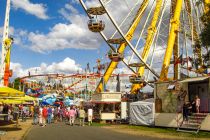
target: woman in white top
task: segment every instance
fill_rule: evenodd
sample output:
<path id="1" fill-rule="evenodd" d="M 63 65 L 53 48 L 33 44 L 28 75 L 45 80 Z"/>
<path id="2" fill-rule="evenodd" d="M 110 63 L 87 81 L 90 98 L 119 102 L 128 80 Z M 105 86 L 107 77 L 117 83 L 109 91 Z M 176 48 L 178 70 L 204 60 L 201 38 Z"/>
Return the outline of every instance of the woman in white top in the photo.
<path id="1" fill-rule="evenodd" d="M 94 109 L 90 108 L 88 110 L 88 125 L 90 126 L 92 124 L 93 114 L 93 110 Z"/>

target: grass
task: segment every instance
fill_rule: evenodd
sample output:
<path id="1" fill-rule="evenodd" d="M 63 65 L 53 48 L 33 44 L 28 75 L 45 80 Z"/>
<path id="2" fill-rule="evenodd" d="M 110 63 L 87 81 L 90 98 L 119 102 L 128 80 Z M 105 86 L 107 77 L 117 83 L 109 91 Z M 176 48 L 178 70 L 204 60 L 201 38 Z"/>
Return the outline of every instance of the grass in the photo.
<path id="1" fill-rule="evenodd" d="M 175 128 L 165 128 L 155 127 L 139 126 L 127 125 L 123 125 L 123 128 L 132 129 L 132 130 L 141 131 L 149 131 L 161 134 L 174 136 L 183 137 L 198 138 L 210 138 L 210 132 L 208 132 L 200 131 L 198 134 L 192 133 L 177 132 Z"/>
<path id="2" fill-rule="evenodd" d="M 111 126 L 111 124 L 103 123 L 98 123 L 94 122 L 93 121 L 92 126 Z"/>
<path id="3" fill-rule="evenodd" d="M 210 132 L 200 131 L 198 134 L 192 133 L 177 132 L 175 128 L 167 128 L 153 127 L 143 126 L 125 125 L 115 125 L 99 123 L 93 123 L 93 126 L 108 126 L 113 127 L 113 130 L 117 130 L 118 132 L 123 131 L 121 132 L 126 132 L 130 131 L 137 132 L 137 134 L 148 136 L 151 136 L 151 134 L 156 137 L 164 137 L 171 136 L 175 138 L 190 138 L 194 139 L 199 138 L 209 138 L 210 140 Z"/>

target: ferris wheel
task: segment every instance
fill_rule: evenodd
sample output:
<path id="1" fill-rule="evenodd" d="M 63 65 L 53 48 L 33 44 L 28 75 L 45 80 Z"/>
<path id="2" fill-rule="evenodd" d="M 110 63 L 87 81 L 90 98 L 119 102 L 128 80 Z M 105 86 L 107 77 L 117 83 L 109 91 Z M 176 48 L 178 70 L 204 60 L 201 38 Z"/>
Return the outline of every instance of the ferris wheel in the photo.
<path id="1" fill-rule="evenodd" d="M 80 2 L 90 19 L 88 23 L 88 27 L 90 31 L 99 33 L 107 43 L 110 48 L 108 55 L 110 59 L 109 65 L 103 76 L 103 82 L 107 83 L 111 75 L 119 63 L 121 62 L 134 73 L 128 78 L 132 84 L 131 93 L 136 93 L 141 88 L 146 85 L 151 77 L 163 81 L 173 79 L 180 79 L 180 73 L 190 76 L 191 73 L 205 75 L 205 71 L 209 66 L 204 64 L 202 54 L 206 52 L 202 48 L 199 35 L 203 27 L 203 24 L 200 18 L 205 11 L 206 3 L 210 3 L 208 0 L 203 1 L 197 0 L 132 0 L 132 4 L 129 0 L 114 1 L 116 0 L 80 0 Z M 103 84 L 101 81 L 96 88 L 96 92 L 101 92 L 103 88 Z"/>

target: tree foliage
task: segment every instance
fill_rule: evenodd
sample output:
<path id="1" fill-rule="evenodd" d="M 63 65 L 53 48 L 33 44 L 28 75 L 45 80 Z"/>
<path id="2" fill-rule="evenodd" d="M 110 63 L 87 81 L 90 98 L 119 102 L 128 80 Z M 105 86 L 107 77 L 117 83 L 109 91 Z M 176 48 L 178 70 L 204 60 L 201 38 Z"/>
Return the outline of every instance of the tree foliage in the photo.
<path id="1" fill-rule="evenodd" d="M 204 27 L 201 32 L 200 36 L 202 44 L 207 50 L 208 51 L 209 46 L 210 48 L 210 10 L 209 10 L 205 12 L 204 13 L 201 18 L 201 20 L 203 23 Z M 210 9 L 210 5 L 208 5 L 208 9 Z"/>

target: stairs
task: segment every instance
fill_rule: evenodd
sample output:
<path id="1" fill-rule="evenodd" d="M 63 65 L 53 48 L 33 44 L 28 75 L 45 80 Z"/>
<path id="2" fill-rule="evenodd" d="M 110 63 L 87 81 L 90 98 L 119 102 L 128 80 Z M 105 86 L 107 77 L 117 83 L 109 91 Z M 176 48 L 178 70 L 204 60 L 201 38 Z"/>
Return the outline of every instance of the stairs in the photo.
<path id="1" fill-rule="evenodd" d="M 196 133 L 196 135 L 199 131 L 201 127 L 201 125 L 203 121 L 206 117 L 208 114 L 206 113 L 193 113 L 192 115 L 188 117 L 188 123 L 187 121 L 183 121 L 179 127 L 178 126 L 177 131 L 182 132 Z"/>

